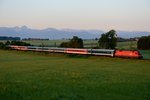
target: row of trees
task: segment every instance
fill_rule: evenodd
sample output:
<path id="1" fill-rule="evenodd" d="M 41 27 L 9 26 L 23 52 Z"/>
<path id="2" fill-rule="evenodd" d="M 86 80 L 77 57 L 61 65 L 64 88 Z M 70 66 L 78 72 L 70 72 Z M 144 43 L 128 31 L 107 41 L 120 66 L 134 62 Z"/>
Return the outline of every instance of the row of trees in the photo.
<path id="1" fill-rule="evenodd" d="M 6 40 L 17 41 L 21 40 L 20 37 L 12 37 L 4 36 L 0 36 L 0 40 Z"/>
<path id="2" fill-rule="evenodd" d="M 6 45 L 12 45 L 25 46 L 31 46 L 31 44 L 29 43 L 24 42 L 20 41 L 8 41 L 7 40 Z"/>
<path id="3" fill-rule="evenodd" d="M 26 46 L 31 46 L 31 44 L 25 42 L 19 41 L 7 41 L 6 43 L 0 42 L 0 49 L 7 49 L 8 47 L 6 46 L 11 45 Z"/>

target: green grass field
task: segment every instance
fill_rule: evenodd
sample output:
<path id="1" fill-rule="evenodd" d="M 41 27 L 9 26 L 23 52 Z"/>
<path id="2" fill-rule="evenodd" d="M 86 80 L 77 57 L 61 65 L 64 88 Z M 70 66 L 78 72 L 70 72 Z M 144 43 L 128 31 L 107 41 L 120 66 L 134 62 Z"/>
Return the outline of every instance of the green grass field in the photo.
<path id="1" fill-rule="evenodd" d="M 150 50 L 140 50 L 141 55 L 142 54 L 144 59 L 150 59 Z"/>
<path id="2" fill-rule="evenodd" d="M 125 59 L 118 58 L 100 57 L 73 57 L 61 54 L 49 54 L 33 52 L 9 51 L 0 50 L 0 100 L 150 100 L 150 60 Z"/>
<path id="3" fill-rule="evenodd" d="M 44 41 L 40 40 L 35 40 L 31 41 L 32 40 L 28 41 L 23 41 L 34 45 L 40 46 L 39 45 L 52 46 L 58 46 L 63 42 L 68 42 L 70 40 L 42 40 Z"/>
<path id="4" fill-rule="evenodd" d="M 137 41 L 131 41 L 129 42 L 118 42 L 117 44 L 117 48 L 122 49 L 137 49 Z"/>

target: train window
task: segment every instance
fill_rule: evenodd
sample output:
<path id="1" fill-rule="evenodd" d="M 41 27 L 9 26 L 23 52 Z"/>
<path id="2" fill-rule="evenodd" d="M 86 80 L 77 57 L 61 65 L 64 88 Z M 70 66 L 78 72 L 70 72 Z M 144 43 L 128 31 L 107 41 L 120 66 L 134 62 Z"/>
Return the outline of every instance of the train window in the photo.
<path id="1" fill-rule="evenodd" d="M 92 51 L 92 53 L 99 53 L 108 54 L 112 54 L 114 52 L 108 51 Z"/>

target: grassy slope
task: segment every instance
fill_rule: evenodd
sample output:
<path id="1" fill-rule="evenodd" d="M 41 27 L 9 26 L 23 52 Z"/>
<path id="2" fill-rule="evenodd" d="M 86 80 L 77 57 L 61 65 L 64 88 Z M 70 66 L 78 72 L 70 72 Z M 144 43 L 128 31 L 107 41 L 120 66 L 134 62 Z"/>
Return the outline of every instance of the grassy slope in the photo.
<path id="1" fill-rule="evenodd" d="M 129 59 L 111 58 L 101 57 L 77 58 L 73 58 L 62 55 L 51 54 L 47 55 L 43 54 L 27 52 L 5 51 L 0 51 L 0 96 L 1 100 L 7 100 L 11 99 L 12 100 L 104 100 L 146 100 L 150 100 L 150 60 L 139 60 Z"/>

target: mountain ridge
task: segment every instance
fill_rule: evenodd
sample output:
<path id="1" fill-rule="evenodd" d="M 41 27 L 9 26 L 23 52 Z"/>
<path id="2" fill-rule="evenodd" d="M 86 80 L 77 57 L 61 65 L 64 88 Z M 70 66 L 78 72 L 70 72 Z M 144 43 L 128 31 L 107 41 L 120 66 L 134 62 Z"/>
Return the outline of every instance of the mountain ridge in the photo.
<path id="1" fill-rule="evenodd" d="M 93 29 L 89 30 L 81 29 L 59 29 L 53 28 L 37 29 L 32 29 L 26 26 L 19 27 L 17 26 L 15 27 L 0 27 L 0 36 L 11 36 L 25 38 L 42 38 L 57 39 L 61 39 L 66 38 L 66 39 L 74 37 L 72 36 L 77 36 L 84 39 L 93 39 L 98 38 L 100 37 L 102 33 L 106 33 L 105 31 Z M 142 31 L 117 31 L 117 35 L 118 37 L 127 38 L 132 38 L 137 37 L 146 36 L 150 35 L 150 32 Z"/>

